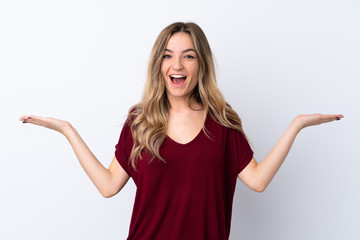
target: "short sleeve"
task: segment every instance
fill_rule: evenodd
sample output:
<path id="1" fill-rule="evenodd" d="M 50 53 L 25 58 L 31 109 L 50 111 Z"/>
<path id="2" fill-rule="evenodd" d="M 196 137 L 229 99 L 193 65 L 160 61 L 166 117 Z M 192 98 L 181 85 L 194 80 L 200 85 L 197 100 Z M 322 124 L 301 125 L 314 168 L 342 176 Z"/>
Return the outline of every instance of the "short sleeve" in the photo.
<path id="1" fill-rule="evenodd" d="M 132 138 L 129 124 L 125 123 L 123 127 L 120 135 L 119 140 L 115 147 L 115 156 L 117 160 L 121 166 L 127 173 L 130 177 L 131 175 L 131 166 L 129 163 L 129 158 L 132 147 Z"/>
<path id="2" fill-rule="evenodd" d="M 253 152 L 247 140 L 244 135 L 240 131 L 236 131 L 236 137 L 237 157 L 237 166 L 238 164 L 237 173 L 239 174 L 249 163 L 253 157 Z"/>

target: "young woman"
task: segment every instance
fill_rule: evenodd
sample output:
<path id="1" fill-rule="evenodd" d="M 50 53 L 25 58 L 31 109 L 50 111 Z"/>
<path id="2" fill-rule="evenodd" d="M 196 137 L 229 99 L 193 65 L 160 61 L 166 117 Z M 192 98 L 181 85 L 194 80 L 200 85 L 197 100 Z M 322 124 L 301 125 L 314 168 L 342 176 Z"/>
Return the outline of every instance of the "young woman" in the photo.
<path id="1" fill-rule="evenodd" d="M 258 192 L 264 191 L 282 164 L 300 130 L 306 127 L 341 119 L 343 115 L 332 115 L 314 114 L 297 116 L 290 124 L 277 143 L 261 162 L 257 163 L 243 131 L 240 118 L 225 101 L 216 84 L 214 65 L 211 50 L 205 35 L 199 26 L 193 23 L 178 23 L 170 24 L 159 35 L 152 50 L 145 89 L 140 103 L 131 108 L 117 144 L 113 161 L 106 169 L 95 157 L 69 122 L 56 119 L 34 116 L 24 116 L 19 119 L 25 123 L 30 123 L 46 127 L 62 133 L 69 141 L 81 165 L 102 195 L 109 198 L 121 190 L 131 176 L 137 188 L 128 239 L 206 239 L 223 240 L 229 238 L 233 198 L 237 177 L 250 188 Z"/>

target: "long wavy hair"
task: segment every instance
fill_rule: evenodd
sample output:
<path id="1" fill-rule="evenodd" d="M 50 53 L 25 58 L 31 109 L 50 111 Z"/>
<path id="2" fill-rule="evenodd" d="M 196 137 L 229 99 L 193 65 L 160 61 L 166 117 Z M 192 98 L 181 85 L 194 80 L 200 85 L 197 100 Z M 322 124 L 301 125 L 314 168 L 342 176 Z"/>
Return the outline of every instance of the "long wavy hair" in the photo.
<path id="1" fill-rule="evenodd" d="M 166 93 L 165 84 L 165 80 L 161 73 L 161 66 L 165 49 L 170 38 L 174 34 L 180 32 L 184 32 L 189 34 L 191 38 L 198 57 L 199 62 L 198 83 L 192 92 L 192 96 L 215 121 L 226 127 L 238 130 L 246 137 L 243 130 L 241 120 L 237 114 L 226 102 L 216 83 L 216 77 L 213 57 L 211 49 L 207 39 L 203 31 L 197 24 L 190 22 L 186 23 L 180 22 L 176 22 L 163 29 L 157 38 L 151 52 L 147 73 L 147 77 L 145 86 L 141 101 L 130 109 L 128 120 L 131 123 L 130 128 L 134 142 L 130 157 L 130 161 L 133 168 L 136 169 L 136 163 L 138 159 L 142 159 L 142 155 L 145 150 L 153 156 L 153 157 L 165 162 L 159 152 L 160 147 L 165 140 L 170 106 Z"/>

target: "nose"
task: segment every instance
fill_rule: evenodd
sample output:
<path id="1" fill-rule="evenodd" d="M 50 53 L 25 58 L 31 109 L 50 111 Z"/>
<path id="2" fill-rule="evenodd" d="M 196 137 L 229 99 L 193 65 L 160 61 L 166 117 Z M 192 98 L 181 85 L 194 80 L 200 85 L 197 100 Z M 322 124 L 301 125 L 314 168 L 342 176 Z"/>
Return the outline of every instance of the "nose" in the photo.
<path id="1" fill-rule="evenodd" d="M 184 65 L 183 67 L 182 59 L 180 58 L 175 58 L 173 63 L 172 68 L 175 70 L 179 70 L 183 69 Z"/>

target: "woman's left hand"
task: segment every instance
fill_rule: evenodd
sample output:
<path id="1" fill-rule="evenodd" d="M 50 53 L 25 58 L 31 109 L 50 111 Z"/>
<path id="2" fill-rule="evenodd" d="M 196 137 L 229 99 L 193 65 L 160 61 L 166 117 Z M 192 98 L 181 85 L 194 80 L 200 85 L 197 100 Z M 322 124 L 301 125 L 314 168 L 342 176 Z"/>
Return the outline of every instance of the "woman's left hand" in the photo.
<path id="1" fill-rule="evenodd" d="M 298 123 L 296 124 L 299 124 L 300 129 L 302 129 L 306 127 L 317 125 L 324 123 L 331 122 L 337 120 L 339 120 L 344 117 L 342 114 L 308 114 L 306 115 L 300 115 L 296 117 L 294 121 Z"/>

